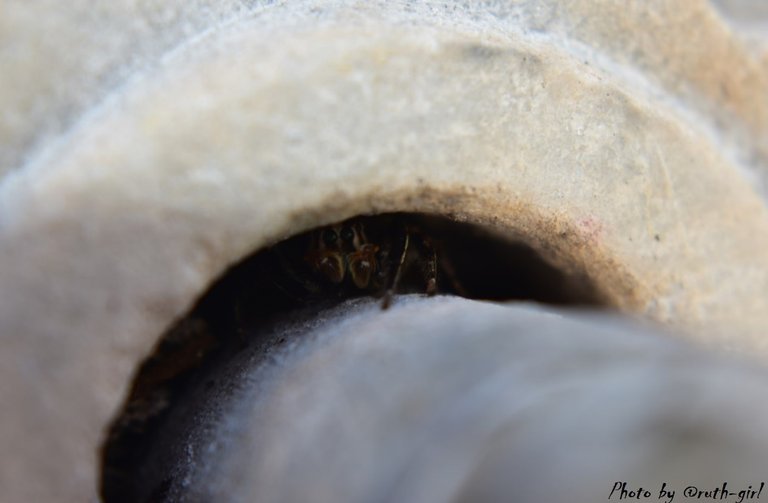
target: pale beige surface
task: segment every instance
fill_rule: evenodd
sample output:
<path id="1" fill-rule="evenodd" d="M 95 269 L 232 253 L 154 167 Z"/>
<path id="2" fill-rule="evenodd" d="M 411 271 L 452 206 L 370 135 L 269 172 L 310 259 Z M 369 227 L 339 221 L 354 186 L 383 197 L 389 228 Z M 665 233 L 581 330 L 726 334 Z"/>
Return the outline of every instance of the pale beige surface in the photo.
<path id="1" fill-rule="evenodd" d="M 8 405 L 0 433 L 5 458 L 0 465 L 1 499 L 10 501 L 83 500 L 93 495 L 95 452 L 103 427 L 121 399 L 132 370 L 159 334 L 226 266 L 256 248 L 297 231 L 359 213 L 392 210 L 438 211 L 489 224 L 529 241 L 563 266 L 586 270 L 609 292 L 612 305 L 681 327 L 713 346 L 768 357 L 764 334 L 768 321 L 768 216 L 764 198 L 768 168 L 768 58 L 745 45 L 704 1 L 553 1 L 472 4 L 412 2 L 292 2 L 238 9 L 235 3 L 80 2 L 63 7 L 58 3 L 7 1 L 0 10 L 0 56 L 2 105 L 0 169 L 7 173 L 0 188 L 0 401 Z M 33 471 L 48 483 L 31 486 L 19 475 Z"/>
<path id="2" fill-rule="evenodd" d="M 133 75 L 152 72 L 165 53 L 209 28 L 235 16 L 244 3 L 239 0 L 131 0 L 115 1 L 71 0 L 64 5 L 56 0 L 3 0 L 0 6 L 0 67 L 3 71 L 0 87 L 3 105 L 0 123 L 0 174 L 16 168 L 25 161 L 35 156 L 34 152 L 72 127 L 88 109 L 105 99 Z"/>

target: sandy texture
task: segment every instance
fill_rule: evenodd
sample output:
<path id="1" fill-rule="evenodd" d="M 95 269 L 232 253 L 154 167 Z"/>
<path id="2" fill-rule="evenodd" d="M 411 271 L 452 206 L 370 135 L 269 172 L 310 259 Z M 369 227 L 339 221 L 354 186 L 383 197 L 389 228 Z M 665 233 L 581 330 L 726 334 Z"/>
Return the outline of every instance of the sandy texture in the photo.
<path id="1" fill-rule="evenodd" d="M 213 387 L 201 384 L 182 400 L 164 432 L 165 441 L 150 468 L 147 494 L 163 486 L 170 501 L 293 502 L 297 501 L 354 502 L 496 501 L 584 503 L 606 501 L 616 481 L 626 481 L 630 489 L 649 488 L 655 502 L 663 482 L 683 500 L 682 491 L 691 484 L 710 491 L 726 482 L 735 493 L 751 485 L 758 489 L 768 457 L 768 404 L 756 399 L 768 383 L 767 370 L 709 354 L 621 318 L 597 313 L 578 313 L 526 305 L 503 306 L 451 298 L 401 297 L 391 311 L 382 312 L 374 301 L 352 301 L 329 311 L 295 316 L 291 322 L 258 334 L 259 339 L 278 341 L 265 356 L 253 347 L 214 371 L 217 377 Z"/>
<path id="2" fill-rule="evenodd" d="M 0 325 L 0 402 L 5 403 L 1 430 L 0 499 L 7 501 L 84 501 L 95 496 L 96 448 L 136 366 L 160 334 L 230 264 L 259 247 L 299 231 L 356 214 L 389 210 L 434 211 L 485 224 L 529 242 L 561 267 L 585 271 L 608 292 L 610 305 L 674 325 L 711 346 L 768 357 L 764 333 L 768 320 L 768 215 L 765 204 L 768 182 L 768 58 L 759 46 L 751 46 L 704 1 L 624 1 L 418 2 L 299 1 L 295 2 L 69 2 L 66 7 L 52 1 L 6 1 L 0 11 L 0 138 Z"/>

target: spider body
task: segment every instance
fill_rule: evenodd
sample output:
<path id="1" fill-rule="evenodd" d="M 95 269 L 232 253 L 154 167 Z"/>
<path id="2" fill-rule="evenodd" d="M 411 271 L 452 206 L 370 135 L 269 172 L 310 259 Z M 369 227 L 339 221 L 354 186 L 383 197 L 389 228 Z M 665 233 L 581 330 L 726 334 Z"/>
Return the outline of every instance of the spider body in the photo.
<path id="1" fill-rule="evenodd" d="M 382 260 L 380 255 L 381 247 L 369 241 L 366 235 L 364 223 L 357 221 L 350 221 L 325 227 L 312 233 L 311 244 L 304 258 L 314 272 L 330 283 L 339 284 L 349 280 L 358 290 L 370 290 L 380 287 L 380 276 Z"/>
<path id="2" fill-rule="evenodd" d="M 390 305 L 394 294 L 402 292 L 421 292 L 432 296 L 439 291 L 438 270 L 450 279 L 453 290 L 461 292 L 451 270 L 439 255 L 434 241 L 416 223 L 394 215 L 385 217 L 358 217 L 316 229 L 304 237 L 303 245 L 293 244 L 294 249 L 277 247 L 276 253 L 285 275 L 293 285 L 299 285 L 300 294 L 290 294 L 295 297 L 338 295 L 343 296 L 370 295 L 382 298 L 382 308 L 386 309 Z M 284 292 L 298 290 L 280 281 L 279 288 Z"/>

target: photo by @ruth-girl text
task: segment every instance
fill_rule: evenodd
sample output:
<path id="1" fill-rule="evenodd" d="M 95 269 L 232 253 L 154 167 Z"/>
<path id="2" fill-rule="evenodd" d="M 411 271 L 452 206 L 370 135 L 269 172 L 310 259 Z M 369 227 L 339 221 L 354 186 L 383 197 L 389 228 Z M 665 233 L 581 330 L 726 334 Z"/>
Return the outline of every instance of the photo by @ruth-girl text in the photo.
<path id="1" fill-rule="evenodd" d="M 608 497 L 610 501 L 643 500 L 652 500 L 667 503 L 684 500 L 689 501 L 725 501 L 731 503 L 740 503 L 759 500 L 765 486 L 765 482 L 744 487 L 732 487 L 726 482 L 714 487 L 707 487 L 691 485 L 675 487 L 663 482 L 660 488 L 634 487 L 627 482 L 617 481 L 613 485 Z"/>

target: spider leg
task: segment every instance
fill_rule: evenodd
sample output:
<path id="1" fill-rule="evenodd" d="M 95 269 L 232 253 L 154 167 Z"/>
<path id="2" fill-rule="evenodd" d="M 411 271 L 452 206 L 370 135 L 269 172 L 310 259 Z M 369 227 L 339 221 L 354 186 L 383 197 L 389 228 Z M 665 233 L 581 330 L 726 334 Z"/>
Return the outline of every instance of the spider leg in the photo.
<path id="1" fill-rule="evenodd" d="M 304 279 L 294 268 L 278 247 L 271 247 L 270 252 L 275 260 L 277 265 L 286 277 L 310 296 L 318 292 L 321 288 L 315 283 Z M 267 268 L 265 264 L 261 264 L 261 270 L 265 277 L 269 279 L 270 283 L 282 293 L 292 300 L 298 302 L 303 302 L 307 300 L 307 295 L 302 296 L 301 294 L 294 291 L 283 281 L 279 280 L 271 268 Z"/>
<path id="2" fill-rule="evenodd" d="M 440 255 L 439 261 L 443 272 L 450 282 L 455 293 L 463 297 L 470 297 L 466 289 L 457 277 L 455 269 L 451 261 L 443 254 Z"/>
<path id="3" fill-rule="evenodd" d="M 423 247 L 428 257 L 423 269 L 426 283 L 426 289 L 425 293 L 430 296 L 437 294 L 437 255 L 436 250 L 431 240 L 427 237 L 422 235 L 421 238 Z"/>
<path id="4" fill-rule="evenodd" d="M 305 300 L 289 290 L 283 283 L 275 278 L 273 271 L 269 270 L 264 264 L 260 264 L 260 269 L 264 277 L 268 279 L 270 284 L 277 289 L 281 293 L 291 300 L 298 302 L 302 302 Z"/>
<path id="5" fill-rule="evenodd" d="M 404 241 L 403 249 L 391 284 L 387 290 L 382 301 L 381 309 L 386 309 L 391 305 L 392 297 L 400 281 L 403 272 L 405 260 L 409 249 L 410 239 L 410 235 L 408 231 L 406 231 Z"/>

